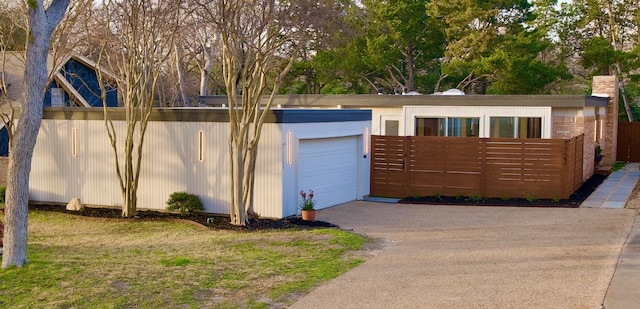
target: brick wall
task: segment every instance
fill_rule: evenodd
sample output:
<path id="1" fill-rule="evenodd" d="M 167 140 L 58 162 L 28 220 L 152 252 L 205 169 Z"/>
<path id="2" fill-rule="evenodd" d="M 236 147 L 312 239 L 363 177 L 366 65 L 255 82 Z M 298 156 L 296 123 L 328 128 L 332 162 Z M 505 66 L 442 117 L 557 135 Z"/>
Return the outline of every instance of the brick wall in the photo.
<path id="1" fill-rule="evenodd" d="M 584 134 L 583 153 L 583 181 L 585 181 L 593 175 L 594 171 L 594 152 L 595 142 L 593 137 L 596 129 L 595 116 L 557 116 L 553 116 L 552 122 L 553 130 L 551 138 L 556 139 L 569 139 Z"/>
<path id="2" fill-rule="evenodd" d="M 553 116 L 552 124 L 553 130 L 551 138 L 556 139 L 568 139 L 583 134 L 585 125 L 585 120 L 583 117 L 573 116 Z"/>
<path id="3" fill-rule="evenodd" d="M 594 139 L 596 128 L 596 116 L 588 116 L 584 118 L 584 129 L 583 152 L 583 181 L 585 181 L 591 177 L 594 173 L 594 158 L 595 154 L 594 150 L 596 145 L 596 141 Z"/>
<path id="4" fill-rule="evenodd" d="M 595 76 L 593 79 L 593 84 L 592 89 L 593 93 L 605 94 L 609 94 L 609 103 L 606 108 L 606 115 L 602 116 L 603 126 L 603 132 L 601 142 L 604 158 L 600 164 L 602 166 L 611 167 L 615 163 L 617 152 L 617 140 L 618 118 L 618 80 L 616 76 Z"/>

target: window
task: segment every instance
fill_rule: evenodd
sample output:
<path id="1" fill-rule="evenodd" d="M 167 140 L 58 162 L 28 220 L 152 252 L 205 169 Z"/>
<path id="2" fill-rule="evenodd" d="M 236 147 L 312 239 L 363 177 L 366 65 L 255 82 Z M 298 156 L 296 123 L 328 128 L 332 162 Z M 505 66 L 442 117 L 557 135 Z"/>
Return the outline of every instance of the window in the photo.
<path id="1" fill-rule="evenodd" d="M 416 118 L 416 129 L 415 136 L 445 136 L 445 129 L 446 118 Z"/>
<path id="2" fill-rule="evenodd" d="M 514 138 L 515 122 L 515 118 L 511 117 L 490 117 L 490 137 L 495 138 Z"/>
<path id="3" fill-rule="evenodd" d="M 479 118 L 448 118 L 448 131 L 447 136 L 466 137 L 479 137 Z"/>
<path id="4" fill-rule="evenodd" d="M 475 137 L 479 136 L 479 118 L 455 118 L 416 118 L 416 136 L 444 136 L 467 137 Z"/>
<path id="5" fill-rule="evenodd" d="M 541 128 L 542 118 L 526 118 L 522 117 L 518 119 L 519 126 L 518 135 L 519 138 L 541 138 Z"/>
<path id="6" fill-rule="evenodd" d="M 397 120 L 385 120 L 385 130 L 384 135 L 389 136 L 398 136 L 399 134 L 399 121 Z"/>
<path id="7" fill-rule="evenodd" d="M 64 93 L 62 88 L 51 88 L 51 106 L 54 107 L 60 107 L 64 106 Z"/>
<path id="8" fill-rule="evenodd" d="M 490 117 L 490 137 L 495 138 L 541 138 L 541 126 L 542 120 L 541 118 L 523 117 Z"/>

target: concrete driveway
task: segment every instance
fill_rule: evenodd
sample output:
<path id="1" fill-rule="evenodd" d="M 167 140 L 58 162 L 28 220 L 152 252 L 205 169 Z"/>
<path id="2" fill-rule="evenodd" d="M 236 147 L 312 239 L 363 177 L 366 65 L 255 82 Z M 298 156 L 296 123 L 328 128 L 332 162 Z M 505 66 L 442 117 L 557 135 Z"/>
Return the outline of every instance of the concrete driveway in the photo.
<path id="1" fill-rule="evenodd" d="M 614 272 L 619 255 L 635 218 L 634 210 L 616 209 L 584 209 L 442 206 L 391 204 L 358 201 L 323 210 L 319 213 L 318 220 L 331 222 L 343 228 L 384 240 L 385 248 L 377 252 L 362 265 L 314 290 L 289 308 L 600 308 Z"/>

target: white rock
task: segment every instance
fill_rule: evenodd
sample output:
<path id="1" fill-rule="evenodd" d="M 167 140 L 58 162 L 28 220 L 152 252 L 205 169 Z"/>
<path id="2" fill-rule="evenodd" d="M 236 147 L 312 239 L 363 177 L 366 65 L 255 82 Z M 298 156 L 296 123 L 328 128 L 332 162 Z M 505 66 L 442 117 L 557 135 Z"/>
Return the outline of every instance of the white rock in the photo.
<path id="1" fill-rule="evenodd" d="M 84 206 L 81 202 L 79 198 L 74 198 L 67 204 L 66 209 L 70 211 L 80 211 L 84 210 Z"/>

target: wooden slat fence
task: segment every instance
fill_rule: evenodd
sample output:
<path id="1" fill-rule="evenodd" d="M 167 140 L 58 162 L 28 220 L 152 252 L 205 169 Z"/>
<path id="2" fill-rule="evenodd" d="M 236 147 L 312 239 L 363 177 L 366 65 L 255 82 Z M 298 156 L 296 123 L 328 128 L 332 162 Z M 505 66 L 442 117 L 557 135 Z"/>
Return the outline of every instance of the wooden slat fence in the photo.
<path id="1" fill-rule="evenodd" d="M 640 122 L 619 122 L 618 127 L 617 150 L 616 161 L 631 162 L 640 162 Z"/>
<path id="2" fill-rule="evenodd" d="M 513 198 L 530 196 L 536 198 L 568 198 L 582 183 L 582 157 L 583 137 L 579 136 L 570 140 L 548 139 L 516 139 L 476 138 L 372 136 L 371 184 L 370 188 L 372 196 L 379 196 L 403 198 L 413 196 L 473 196 Z"/>

